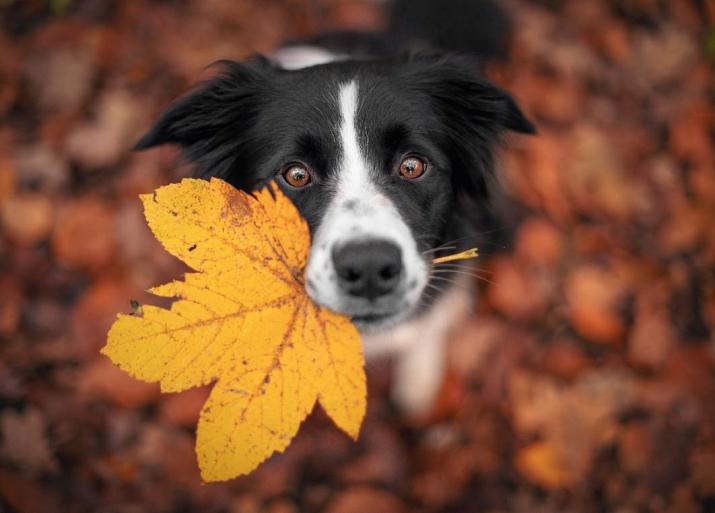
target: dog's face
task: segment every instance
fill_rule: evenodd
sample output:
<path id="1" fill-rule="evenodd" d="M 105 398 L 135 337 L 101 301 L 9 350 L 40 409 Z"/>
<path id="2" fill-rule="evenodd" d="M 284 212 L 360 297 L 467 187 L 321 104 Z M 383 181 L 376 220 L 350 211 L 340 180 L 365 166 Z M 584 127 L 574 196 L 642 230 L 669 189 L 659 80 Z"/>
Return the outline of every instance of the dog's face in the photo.
<path id="1" fill-rule="evenodd" d="M 179 144 L 202 176 L 218 176 L 245 190 L 257 189 L 274 178 L 309 223 L 313 240 L 305 276 L 306 290 L 315 302 L 352 317 L 361 330 L 370 331 L 394 325 L 416 311 L 424 301 L 431 276 L 431 248 L 443 243 L 448 235 L 456 233 L 452 223 L 485 197 L 485 175 L 491 164 L 491 148 L 505 128 L 530 133 L 533 129 L 509 95 L 477 76 L 473 69 L 453 60 L 426 58 L 391 62 L 339 62 L 290 72 L 262 63 L 251 64 L 223 63 L 224 72 L 175 104 L 137 145 L 138 149 L 166 143 Z"/>

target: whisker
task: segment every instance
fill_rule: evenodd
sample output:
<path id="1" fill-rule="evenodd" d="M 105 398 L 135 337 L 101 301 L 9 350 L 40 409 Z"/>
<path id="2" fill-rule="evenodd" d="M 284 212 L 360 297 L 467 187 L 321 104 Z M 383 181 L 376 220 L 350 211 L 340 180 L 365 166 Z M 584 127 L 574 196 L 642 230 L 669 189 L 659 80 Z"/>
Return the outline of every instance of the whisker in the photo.
<path id="1" fill-rule="evenodd" d="M 444 289 L 440 288 L 437 286 L 431 283 L 427 283 L 426 286 L 427 287 L 436 291 L 439 293 L 443 293 L 444 291 Z"/>
<path id="2" fill-rule="evenodd" d="M 450 241 L 442 244 L 429 249 L 424 251 L 423 253 L 428 251 L 432 252 L 436 251 L 449 249 L 453 249 L 457 247 L 454 241 Z"/>
<path id="3" fill-rule="evenodd" d="M 481 277 L 480 275 L 465 270 L 457 269 L 437 269 L 432 271 L 434 272 L 432 273 L 451 274 L 455 274 L 470 275 L 476 277 Z"/>
<path id="4" fill-rule="evenodd" d="M 432 301 L 436 300 L 436 295 L 427 291 L 428 290 L 423 290 L 422 293 L 425 298 L 430 300 L 431 301 Z M 422 299 L 419 301 L 422 302 Z"/>
<path id="5" fill-rule="evenodd" d="M 423 289 L 423 294 L 418 303 L 418 308 L 422 308 L 423 307 L 428 306 L 428 301 L 433 302 L 437 301 L 437 297 L 433 294 L 429 294 L 425 291 Z"/>
<path id="6" fill-rule="evenodd" d="M 457 271 L 465 271 L 477 273 L 482 273 L 487 274 L 492 276 L 493 272 L 488 270 L 468 266 L 450 265 L 440 265 L 442 264 L 434 266 L 433 270 L 437 270 L 450 271 L 452 270 Z"/>
<path id="7" fill-rule="evenodd" d="M 449 249 L 456 249 L 458 243 L 469 240 L 474 238 L 471 236 L 464 236 L 459 238 L 443 242 L 441 245 L 429 249 L 423 252 L 423 253 L 436 251 L 444 249 L 444 250 Z"/>
<path id="8" fill-rule="evenodd" d="M 439 251 L 452 249 L 456 249 L 457 246 L 453 245 L 448 245 L 450 246 L 441 246 L 429 249 L 422 252 L 422 254 L 432 253 L 435 252 Z"/>
<path id="9" fill-rule="evenodd" d="M 447 278 L 433 275 L 431 278 L 435 280 L 439 280 L 458 286 L 463 286 L 464 285 L 454 280 L 451 280 Z"/>
<path id="10" fill-rule="evenodd" d="M 440 272 L 444 274 L 458 274 L 467 276 L 472 277 L 490 284 L 493 285 L 494 283 L 486 277 L 471 273 L 459 270 L 436 270 L 432 273 L 438 273 Z M 439 278 L 437 276 L 431 275 L 436 278 Z M 440 279 L 444 277 L 439 277 Z"/>

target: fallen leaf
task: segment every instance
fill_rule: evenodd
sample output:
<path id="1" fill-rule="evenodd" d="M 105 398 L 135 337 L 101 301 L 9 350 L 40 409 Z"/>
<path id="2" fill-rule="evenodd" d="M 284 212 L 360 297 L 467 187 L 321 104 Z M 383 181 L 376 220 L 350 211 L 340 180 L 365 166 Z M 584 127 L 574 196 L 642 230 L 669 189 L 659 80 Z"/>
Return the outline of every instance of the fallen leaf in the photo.
<path id="1" fill-rule="evenodd" d="M 0 431 L 2 435 L 2 444 L 0 444 L 0 455 L 33 476 L 46 471 L 52 472 L 57 470 L 57 465 L 45 434 L 46 428 L 45 419 L 41 412 L 34 408 L 30 408 L 19 414 L 9 410 L 4 412 L 0 419 Z"/>
<path id="2" fill-rule="evenodd" d="M 569 381 L 574 380 L 589 368 L 590 364 L 589 360 L 577 341 L 566 338 L 564 339 L 556 340 L 551 343 L 541 352 L 540 365 L 543 370 L 549 373 Z"/>
<path id="3" fill-rule="evenodd" d="M 47 191 L 59 191 L 66 187 L 70 180 L 70 168 L 64 157 L 49 145 L 42 143 L 37 143 L 19 149 L 15 155 L 15 165 L 17 169 L 17 178 L 20 183 Z"/>
<path id="4" fill-rule="evenodd" d="M 548 221 L 544 218 L 528 218 L 519 228 L 516 238 L 515 244 L 517 255 L 526 263 L 552 267 L 556 267 L 559 263 L 563 252 L 564 242 L 562 234 Z"/>
<path id="5" fill-rule="evenodd" d="M 237 190 L 221 180 L 185 179 L 181 183 L 162 187 L 142 198 L 149 227 L 167 250 L 198 272 L 186 273 L 184 281 L 176 281 L 151 289 L 155 295 L 178 298 L 169 310 L 147 305 L 143 306 L 144 316 L 120 315 L 109 332 L 103 353 L 133 377 L 152 382 L 159 381 L 163 392 L 175 392 L 217 381 L 201 413 L 197 430 L 196 448 L 202 476 L 205 481 L 222 481 L 250 472 L 273 453 L 283 451 L 297 432 L 299 426 L 318 401 L 334 422 L 354 439 L 358 434 L 366 406 L 366 386 L 359 334 L 348 318 L 314 305 L 305 293 L 302 274 L 309 252 L 309 231 L 293 205 L 277 188 L 265 189 L 252 196 Z"/>
<path id="6" fill-rule="evenodd" d="M 52 201 L 45 196 L 34 193 L 17 194 L 4 200 L 0 208 L 0 225 L 4 230 L 7 236 L 17 243 L 26 246 L 36 245 L 47 237 L 51 231 L 54 220 Z"/>
<path id="7" fill-rule="evenodd" d="M 8 274 L 0 279 L 0 290 L 2 293 L 0 296 L 0 334 L 5 335 L 13 333 L 17 328 L 21 319 L 21 311 L 23 300 L 23 293 L 18 281 Z"/>
<path id="8" fill-rule="evenodd" d="M 548 489 L 555 489 L 566 486 L 570 486 L 578 481 L 579 476 L 574 476 L 569 472 L 561 468 L 556 454 L 552 445 L 546 442 L 536 442 L 518 451 L 515 458 L 515 464 L 518 470 L 530 480 Z"/>
<path id="9" fill-rule="evenodd" d="M 161 420 L 169 424 L 180 426 L 191 426 L 195 425 L 199 418 L 199 413 L 209 394 L 210 390 L 204 386 L 200 388 L 194 388 L 178 394 L 165 395 L 162 398 L 159 410 L 159 416 Z"/>
<path id="10" fill-rule="evenodd" d="M 60 494 L 56 487 L 30 479 L 0 468 L 0 494 L 3 506 L 7 504 L 12 510 L 22 513 L 53 513 L 62 511 L 60 498 Z"/>
<path id="11" fill-rule="evenodd" d="M 78 163 L 84 170 L 94 170 L 108 167 L 117 163 L 126 153 L 136 135 L 135 130 L 138 122 L 141 118 L 141 109 L 134 96 L 121 91 L 109 91 L 99 101 L 97 116 L 95 121 L 85 123 L 77 127 L 68 137 L 66 143 L 66 152 L 69 157 Z"/>
<path id="12" fill-rule="evenodd" d="M 599 449 L 611 443 L 616 431 L 619 415 L 633 403 L 635 393 L 633 376 L 629 372 L 612 370 L 596 370 L 583 374 L 573 385 L 563 386 L 552 378 L 519 372 L 512 375 L 510 387 L 515 429 L 523 434 L 538 434 L 541 440 L 519 451 L 515 457 L 515 463 L 526 478 L 550 489 L 573 486 L 585 480 Z"/>
<path id="13" fill-rule="evenodd" d="M 583 265 L 572 270 L 565 283 L 565 294 L 569 309 L 569 317 L 572 325 L 579 334 L 591 341 L 603 343 L 616 343 L 621 339 L 626 330 L 619 311 L 627 290 L 616 275 L 609 270 L 593 265 Z"/>
<path id="14" fill-rule="evenodd" d="M 113 276 L 103 278 L 92 284 L 82 295 L 74 306 L 69 317 L 69 329 L 73 340 L 78 352 L 88 358 L 95 358 L 102 345 L 108 329 L 112 324 L 116 316 L 117 311 L 129 306 L 128 299 L 133 292 L 131 288 L 127 286 L 127 279 L 123 276 Z"/>
<path id="15" fill-rule="evenodd" d="M 337 495 L 328 505 L 325 510 L 328 513 L 362 513 L 370 511 L 389 513 L 402 513 L 406 511 L 405 507 L 399 499 L 393 495 L 385 491 L 373 488 L 365 487 L 354 487 Z"/>
<path id="16" fill-rule="evenodd" d="M 487 293 L 488 300 L 495 308 L 512 320 L 527 321 L 538 318 L 543 315 L 549 305 L 551 292 L 548 288 L 548 284 L 540 282 L 536 273 L 517 262 L 513 257 L 499 257 L 493 261 L 493 273 L 490 279 L 491 283 Z"/>
<path id="17" fill-rule="evenodd" d="M 704 497 L 715 495 L 715 445 L 711 444 L 710 446 L 700 447 L 698 451 L 694 451 L 690 458 L 693 471 L 692 479 L 699 494 Z"/>
<path id="18" fill-rule="evenodd" d="M 655 448 L 653 437 L 648 428 L 643 423 L 633 422 L 621 429 L 618 435 L 618 457 L 620 466 L 627 471 L 633 473 L 639 473 L 644 471 Z"/>
<path id="19" fill-rule="evenodd" d="M 45 52 L 38 58 L 28 59 L 25 66 L 24 75 L 28 82 L 28 86 L 34 97 L 40 110 L 47 112 L 73 113 L 80 109 L 82 104 L 90 94 L 96 72 L 91 56 L 88 51 L 63 48 L 53 51 Z"/>
<path id="20" fill-rule="evenodd" d="M 111 403 L 126 408 L 136 408 L 154 403 L 158 400 L 159 391 L 155 384 L 146 383 L 135 380 L 128 376 L 105 359 L 98 360 L 84 367 L 78 381 L 78 390 L 87 397 L 97 397 L 105 399 Z"/>
<path id="21" fill-rule="evenodd" d="M 287 499 L 281 499 L 273 502 L 268 506 L 267 513 L 298 513 L 297 507 Z"/>
<path id="22" fill-rule="evenodd" d="M 0 153 L 4 154 L 0 158 L 0 203 L 4 203 L 6 200 L 14 195 L 17 188 L 18 176 L 17 166 L 9 156 L 7 156 L 9 152 L 8 144 L 6 144 L 0 132 Z"/>
<path id="23" fill-rule="evenodd" d="M 52 237 L 52 249 L 59 263 L 69 268 L 87 269 L 94 271 L 105 270 L 107 265 L 115 258 L 117 250 L 115 212 L 112 204 L 95 195 L 88 195 L 68 202 L 56 215 L 57 219 Z"/>
<path id="24" fill-rule="evenodd" d="M 677 343 L 677 339 L 673 329 L 667 303 L 663 299 L 661 304 L 654 305 L 653 297 L 657 294 L 653 287 L 649 288 L 644 287 L 644 291 L 638 299 L 634 323 L 628 338 L 628 357 L 631 363 L 649 369 L 656 370 L 662 368 L 666 361 L 670 352 Z"/>

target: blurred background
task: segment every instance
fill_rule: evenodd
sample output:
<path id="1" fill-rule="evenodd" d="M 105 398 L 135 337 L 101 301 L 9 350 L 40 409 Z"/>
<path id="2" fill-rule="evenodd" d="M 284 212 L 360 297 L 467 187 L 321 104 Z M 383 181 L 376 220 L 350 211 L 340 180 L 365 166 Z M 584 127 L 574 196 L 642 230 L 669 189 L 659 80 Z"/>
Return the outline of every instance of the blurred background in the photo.
<path id="1" fill-rule="evenodd" d="M 714 121 L 715 3 L 711 0 L 510 0 L 500 3 L 511 18 L 510 46 L 487 67 L 491 78 L 511 90 L 540 129 L 539 137 L 511 139 L 500 156 L 498 174 L 506 192 L 504 245 L 481 261 L 480 301 L 474 316 L 455 331 L 449 346 L 450 370 L 433 413 L 424 419 L 403 419 L 387 399 L 389 364 L 371 365 L 369 409 L 358 444 L 351 442 L 318 411 L 305 423 L 293 445 L 249 476 L 218 484 L 201 485 L 195 458 L 193 432 L 206 388 L 170 395 L 128 377 L 98 353 L 116 313 L 130 311 L 129 300 L 150 301 L 142 290 L 176 276 L 180 264 L 162 250 L 145 226 L 138 196 L 187 173 L 172 148 L 134 154 L 128 149 L 164 107 L 205 74 L 205 66 L 218 58 L 244 58 L 257 52 L 268 53 L 286 39 L 344 27 L 377 30 L 386 26 L 385 3 L 375 0 L 0 0 L 0 512 L 183 512 L 272 513 L 531 512 L 703 513 L 715 511 L 715 196 Z"/>

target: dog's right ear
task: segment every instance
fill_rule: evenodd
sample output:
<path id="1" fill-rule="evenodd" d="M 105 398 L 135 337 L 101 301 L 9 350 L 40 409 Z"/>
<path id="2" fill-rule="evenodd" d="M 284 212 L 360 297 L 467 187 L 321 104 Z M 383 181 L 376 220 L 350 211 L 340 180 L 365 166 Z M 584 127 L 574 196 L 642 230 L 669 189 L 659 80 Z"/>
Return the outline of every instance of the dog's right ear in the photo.
<path id="1" fill-rule="evenodd" d="M 198 165 L 200 174 L 204 173 L 207 167 L 229 168 L 239 153 L 240 145 L 247 139 L 240 135 L 248 130 L 260 106 L 262 94 L 266 87 L 269 69 L 262 61 L 246 64 L 230 61 L 220 61 L 215 64 L 220 70 L 217 75 L 201 84 L 193 91 L 178 100 L 165 111 L 156 123 L 135 145 L 134 150 L 141 150 L 164 144 L 178 145 L 187 158 Z M 213 169 L 211 174 L 222 175 L 221 169 Z"/>

